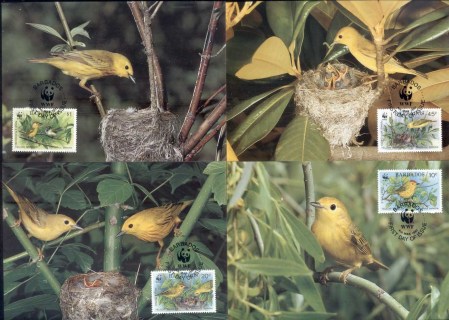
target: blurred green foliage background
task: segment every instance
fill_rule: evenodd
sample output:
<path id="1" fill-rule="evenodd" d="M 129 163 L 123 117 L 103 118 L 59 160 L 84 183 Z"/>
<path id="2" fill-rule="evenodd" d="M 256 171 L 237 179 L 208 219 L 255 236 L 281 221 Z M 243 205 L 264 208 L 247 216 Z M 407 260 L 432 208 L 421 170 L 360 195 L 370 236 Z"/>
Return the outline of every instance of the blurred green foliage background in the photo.
<path id="1" fill-rule="evenodd" d="M 311 245 L 303 239 L 312 235 L 308 233 L 298 234 L 298 229 L 282 222 L 288 212 L 295 215 L 305 226 L 305 199 L 304 176 L 301 163 L 295 162 L 228 163 L 228 274 L 228 292 L 229 314 L 232 319 L 262 319 L 278 311 L 278 319 L 396 319 L 395 315 L 383 304 L 360 289 L 338 283 L 331 283 L 326 286 L 307 283 L 305 274 L 298 270 L 298 276 L 287 276 L 285 271 L 293 263 L 307 268 L 304 262 L 304 249 Z M 442 169 L 442 177 L 449 176 L 449 162 L 315 162 L 312 166 L 316 201 L 323 196 L 337 197 L 346 205 L 354 223 L 358 226 L 368 241 L 374 256 L 389 266 L 390 270 L 386 271 L 371 272 L 364 267 L 352 273 L 375 283 L 391 295 L 409 311 L 418 305 L 417 301 L 432 291 L 432 304 L 428 298 L 423 302 L 426 308 L 434 307 L 437 291 L 449 293 L 449 281 L 443 289 L 442 283 L 449 273 L 449 180 L 444 177 L 442 182 L 444 214 L 424 214 L 427 227 L 422 236 L 412 242 L 399 240 L 389 229 L 390 214 L 377 214 L 377 169 Z M 246 261 L 256 261 L 261 258 L 282 260 L 273 269 L 276 275 L 249 271 L 244 268 Z M 328 258 L 323 264 L 315 263 L 317 272 L 335 263 Z M 429 312 L 423 319 L 434 319 L 436 315 Z M 257 237 L 256 225 L 260 233 L 259 243 Z M 444 310 L 449 307 L 442 297 L 440 302 L 447 305 Z M 270 265 L 259 266 L 268 270 Z M 301 253 L 296 249 L 299 242 Z M 419 312 L 420 316 L 428 308 Z M 397 216 L 396 224 L 401 222 Z"/>
<path id="2" fill-rule="evenodd" d="M 100 118 L 96 106 L 89 101 L 89 93 L 78 86 L 78 80 L 62 74 L 60 70 L 48 65 L 28 64 L 27 59 L 48 57 L 51 47 L 63 41 L 25 24 L 36 23 L 51 26 L 66 38 L 54 3 L 35 3 L 2 3 L 2 81 L 3 103 L 8 109 L 27 106 L 35 83 L 47 79 L 55 80 L 61 84 L 68 99 L 68 107 L 78 108 L 78 149 L 76 154 L 56 154 L 54 160 L 75 161 L 104 161 L 105 157 L 99 141 L 99 128 Z M 124 78 L 108 77 L 90 82 L 94 84 L 103 97 L 103 104 L 109 109 L 115 108 L 124 109 L 129 107 L 144 108 L 149 106 L 149 92 L 148 69 L 146 58 L 139 34 L 130 10 L 126 2 L 63 2 L 62 6 L 70 29 L 90 20 L 86 29 L 92 39 L 78 36 L 74 40 L 85 42 L 86 50 L 99 49 L 121 53 L 128 57 L 133 65 L 137 85 Z M 187 111 L 192 94 L 199 66 L 200 58 L 212 7 L 212 2 L 179 2 L 164 2 L 152 23 L 155 48 L 162 68 L 169 109 L 180 117 L 180 123 Z M 225 54 L 223 52 L 211 60 L 203 96 L 205 100 L 221 86 L 225 83 Z M 30 155 L 26 153 L 11 153 L 11 143 L 4 147 L 3 159 L 8 160 L 24 160 Z M 217 52 L 224 42 L 224 19 L 220 19 L 220 23 L 213 52 Z M 211 142 L 200 155 L 201 159 L 212 160 L 215 154 L 215 145 Z"/>

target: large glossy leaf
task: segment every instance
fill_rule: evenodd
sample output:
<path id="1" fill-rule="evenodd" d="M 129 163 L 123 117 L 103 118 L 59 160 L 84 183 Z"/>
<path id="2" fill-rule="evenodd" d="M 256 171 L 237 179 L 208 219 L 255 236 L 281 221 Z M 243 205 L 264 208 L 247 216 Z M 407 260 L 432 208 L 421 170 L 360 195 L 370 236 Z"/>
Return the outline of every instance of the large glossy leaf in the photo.
<path id="1" fill-rule="evenodd" d="M 294 30 L 293 39 L 296 43 L 295 58 L 300 54 L 302 46 L 304 39 L 304 33 L 305 25 L 307 18 L 315 6 L 319 4 L 319 2 L 317 1 L 313 1 L 311 2 L 309 1 L 305 3 L 305 4 L 302 8 L 298 15 L 298 16 L 295 20 L 295 26 Z"/>
<path id="2" fill-rule="evenodd" d="M 424 54 L 420 56 L 403 63 L 405 66 L 412 69 L 438 59 L 444 56 L 445 56 L 449 55 L 449 51 L 444 51 L 438 52 L 431 52 L 427 54 Z"/>
<path id="3" fill-rule="evenodd" d="M 263 93 L 246 100 L 241 102 L 230 110 L 227 115 L 227 119 L 228 121 L 232 119 L 236 116 L 240 114 L 258 102 L 262 100 L 273 93 L 289 86 L 282 86 L 284 87 L 279 87 L 269 91 Z"/>
<path id="4" fill-rule="evenodd" d="M 235 75 L 242 79 L 251 80 L 267 78 L 284 74 L 288 74 L 295 76 L 296 74 L 291 62 L 289 51 L 281 39 L 277 37 L 270 37 L 262 43 L 262 44 L 255 52 L 250 63 L 242 67 Z"/>
<path id="5" fill-rule="evenodd" d="M 305 264 L 300 264 L 296 262 L 288 260 L 283 259 L 271 258 L 259 258 L 255 259 L 250 259 L 236 263 L 237 268 L 242 271 L 253 272 L 257 274 L 265 275 L 270 276 L 299 276 L 312 275 L 312 273 Z"/>
<path id="6" fill-rule="evenodd" d="M 416 94 L 414 93 L 417 91 L 417 87 L 413 86 L 412 93 L 413 93 L 412 97 L 410 101 L 415 102 L 420 102 L 422 98 L 426 101 L 430 101 L 428 102 L 439 100 L 449 96 L 449 68 L 446 68 L 427 73 L 429 79 L 424 79 L 421 77 L 417 77 L 412 80 L 415 83 L 419 84 L 420 88 L 420 93 Z"/>
<path id="7" fill-rule="evenodd" d="M 268 1 L 266 4 L 266 9 L 267 19 L 270 26 L 274 34 L 278 37 L 284 42 L 285 46 L 289 46 L 292 40 L 294 27 L 295 18 L 295 14 L 298 9 L 301 10 L 301 7 L 304 6 L 305 2 L 281 1 L 273 2 L 275 1 Z"/>
<path id="8" fill-rule="evenodd" d="M 264 101 L 249 115 L 231 135 L 229 139 L 233 146 L 238 156 L 255 143 L 263 138 L 275 127 L 289 102 L 293 94 L 293 88 L 285 88 Z"/>
<path id="9" fill-rule="evenodd" d="M 395 51 L 396 52 L 406 51 L 412 48 L 419 47 L 444 35 L 449 31 L 449 19 L 441 19 L 441 20 L 434 22 L 428 24 L 420 27 L 414 30 L 401 41 Z"/>
<path id="10" fill-rule="evenodd" d="M 330 154 L 329 145 L 316 126 L 306 117 L 298 117 L 291 121 L 282 135 L 276 149 L 275 158 L 278 161 L 294 161 L 317 160 L 323 161 L 328 159 Z"/>
<path id="11" fill-rule="evenodd" d="M 283 209 L 281 217 L 285 219 L 285 223 L 284 225 L 290 235 L 295 239 L 297 243 L 320 263 L 324 262 L 325 259 L 323 251 L 320 245 L 313 234 L 301 220 L 296 217 L 290 212 Z"/>

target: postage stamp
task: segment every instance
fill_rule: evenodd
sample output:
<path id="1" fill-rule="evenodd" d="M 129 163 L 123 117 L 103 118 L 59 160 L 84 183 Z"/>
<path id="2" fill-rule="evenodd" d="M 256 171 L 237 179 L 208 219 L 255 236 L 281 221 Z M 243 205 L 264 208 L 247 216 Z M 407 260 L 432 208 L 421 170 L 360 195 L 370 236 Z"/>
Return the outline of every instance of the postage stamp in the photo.
<path id="1" fill-rule="evenodd" d="M 421 170 L 417 170 L 378 170 L 378 209 L 379 213 L 395 213 L 402 214 L 409 213 L 413 214 L 420 213 L 443 213 L 442 196 L 442 170 L 425 169 Z"/>
<path id="2" fill-rule="evenodd" d="M 212 313 L 216 312 L 216 299 L 215 270 L 166 270 L 162 271 L 151 271 L 152 295 L 152 314 L 181 313 Z"/>
<path id="3" fill-rule="evenodd" d="M 441 109 L 435 108 L 424 108 L 420 109 L 377 109 L 378 152 L 436 152 L 442 151 L 442 132 Z"/>
<path id="4" fill-rule="evenodd" d="M 72 153 L 76 152 L 77 143 L 76 139 L 77 135 L 77 109 L 35 108 L 13 108 L 12 127 L 12 151 L 17 152 L 61 152 Z"/>

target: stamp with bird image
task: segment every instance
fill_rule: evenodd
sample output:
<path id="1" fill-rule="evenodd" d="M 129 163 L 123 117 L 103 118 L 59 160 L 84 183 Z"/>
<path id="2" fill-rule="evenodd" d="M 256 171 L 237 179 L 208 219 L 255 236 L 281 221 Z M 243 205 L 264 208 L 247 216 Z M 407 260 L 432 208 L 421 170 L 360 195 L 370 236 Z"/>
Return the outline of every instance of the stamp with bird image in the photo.
<path id="1" fill-rule="evenodd" d="M 418 213 L 443 213 L 442 196 L 442 170 L 427 169 L 417 170 L 408 169 L 406 170 L 378 170 L 378 213 L 393 213 L 400 214 L 408 210 Z"/>
<path id="2" fill-rule="evenodd" d="M 181 313 L 212 313 L 216 312 L 216 293 L 215 270 L 166 270 L 162 271 L 151 271 L 152 295 L 152 314 Z"/>
<path id="3" fill-rule="evenodd" d="M 13 108 L 12 135 L 12 148 L 13 152 L 36 152 L 75 153 L 77 145 L 77 110 L 69 108 L 62 109 L 44 108 Z"/>

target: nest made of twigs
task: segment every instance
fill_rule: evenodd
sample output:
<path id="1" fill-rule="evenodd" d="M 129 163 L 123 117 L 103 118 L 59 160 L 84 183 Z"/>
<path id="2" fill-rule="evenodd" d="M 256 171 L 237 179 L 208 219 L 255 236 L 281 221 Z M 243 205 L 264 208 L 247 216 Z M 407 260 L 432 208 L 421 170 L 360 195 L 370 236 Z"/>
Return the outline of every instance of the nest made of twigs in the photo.
<path id="1" fill-rule="evenodd" d="M 98 272 L 100 273 L 82 274 L 73 276 L 67 279 L 61 288 L 60 299 L 60 305 L 63 316 L 63 320 L 84 320 L 88 319 L 107 320 L 138 320 L 137 301 L 140 291 L 124 276 L 116 272 Z"/>
<path id="2" fill-rule="evenodd" d="M 107 114 L 102 120 L 100 124 L 101 138 L 101 142 L 106 155 L 106 161 L 147 161 L 151 162 L 164 161 L 182 161 L 183 158 L 179 147 L 177 144 L 177 131 L 179 124 L 177 117 L 173 114 L 169 112 L 161 112 L 157 109 L 148 108 L 140 110 L 129 108 L 125 110 L 109 110 Z"/>
<path id="3" fill-rule="evenodd" d="M 317 124 L 326 140 L 330 143 L 331 150 L 338 146 L 347 147 L 358 135 L 368 115 L 368 111 L 376 96 L 376 90 L 371 89 L 369 85 L 364 84 L 368 75 L 343 64 L 328 64 L 317 69 L 305 72 L 295 88 L 295 102 L 298 114 L 309 117 Z"/>

